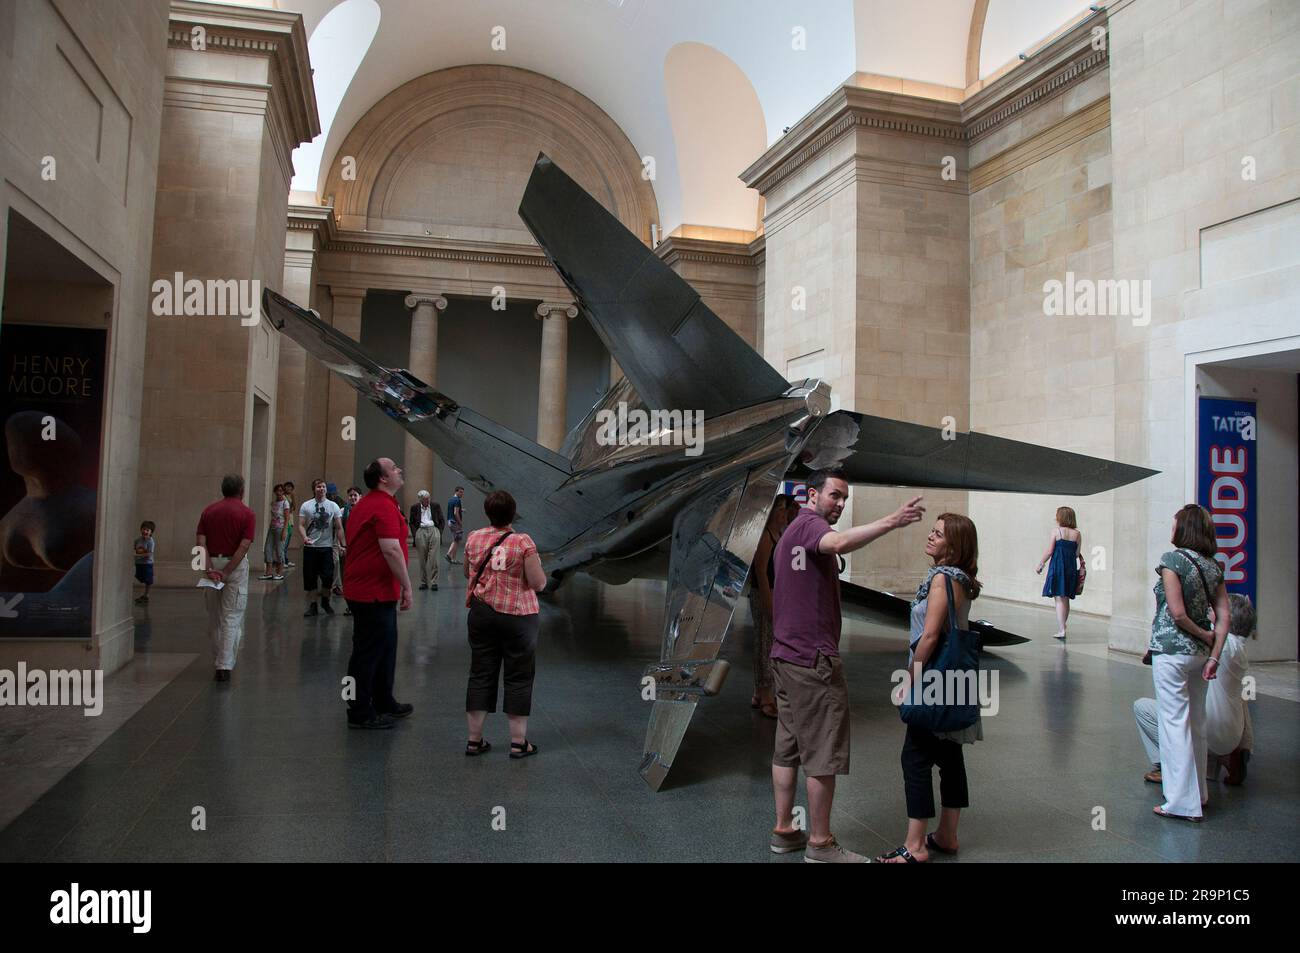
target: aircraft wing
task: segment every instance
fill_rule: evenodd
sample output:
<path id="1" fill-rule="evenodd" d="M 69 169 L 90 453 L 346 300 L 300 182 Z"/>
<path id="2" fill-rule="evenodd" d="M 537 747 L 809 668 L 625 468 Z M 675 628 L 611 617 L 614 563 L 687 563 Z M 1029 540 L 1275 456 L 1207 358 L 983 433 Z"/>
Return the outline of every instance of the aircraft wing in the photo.
<path id="1" fill-rule="evenodd" d="M 845 470 L 849 483 L 944 488 L 1074 496 L 1085 496 L 1109 490 L 1155 475 L 1158 471 L 1048 447 L 977 433 L 949 433 L 937 428 L 841 410 L 829 415 L 823 426 L 832 425 L 842 434 L 839 465 Z"/>
<path id="2" fill-rule="evenodd" d="M 841 579 L 842 600 L 845 604 L 855 607 L 870 621 L 887 626 L 899 628 L 902 633 L 907 631 L 910 615 L 910 601 L 893 594 L 860 585 Z M 1031 639 L 998 627 L 986 620 L 970 620 L 969 628 L 980 633 L 983 647 L 1027 644 Z"/>

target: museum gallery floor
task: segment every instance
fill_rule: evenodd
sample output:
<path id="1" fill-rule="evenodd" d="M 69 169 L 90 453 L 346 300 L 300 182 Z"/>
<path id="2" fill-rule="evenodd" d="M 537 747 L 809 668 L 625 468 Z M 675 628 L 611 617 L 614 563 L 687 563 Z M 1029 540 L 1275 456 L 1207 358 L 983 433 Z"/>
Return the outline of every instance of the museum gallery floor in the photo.
<path id="1" fill-rule="evenodd" d="M 800 854 L 777 857 L 766 849 L 772 813 L 769 769 L 774 724 L 749 708 L 753 637 L 743 608 L 724 652 L 734 667 L 721 695 L 701 707 L 667 784 L 655 794 L 636 771 L 645 733 L 645 705 L 637 690 L 639 673 L 658 653 L 662 582 L 610 587 L 579 576 L 543 606 L 531 737 L 544 749 L 537 759 L 509 761 L 503 716 L 490 717 L 486 737 L 497 744 L 488 757 L 464 758 L 464 680 L 468 667 L 462 578 L 444 573 L 439 593 L 417 592 L 416 608 L 402 616 L 396 694 L 417 707 L 413 716 L 389 732 L 347 732 L 339 686 L 347 662 L 352 624 L 345 617 L 303 619 L 296 574 L 283 583 L 255 583 L 249 602 L 245 640 L 232 684 L 213 684 L 199 594 L 182 590 L 158 591 L 136 621 L 136 665 L 180 658 L 180 670 L 138 712 L 0 832 L 0 857 L 6 860 L 117 861 L 677 861 L 800 862 Z M 972 805 L 962 816 L 962 862 L 1053 861 L 1280 861 L 1294 859 L 1294 840 L 1275 825 L 1300 796 L 1295 702 L 1262 689 L 1254 708 L 1257 755 L 1244 788 L 1213 783 L 1206 825 L 1173 825 L 1150 814 L 1160 791 L 1141 780 L 1147 766 L 1134 728 L 1131 702 L 1151 692 L 1150 669 L 1107 655 L 1104 622 L 1078 617 L 1067 646 L 1041 635 L 1051 627 L 1050 613 L 991 603 L 980 612 L 1036 638 L 985 657 L 1000 681 L 1000 711 L 985 720 L 985 740 L 968 753 Z M 897 845 L 905 825 L 899 753 L 904 729 L 886 695 L 905 648 L 903 633 L 854 618 L 850 609 L 842 639 L 852 702 L 852 774 L 838 785 L 833 825 L 846 847 L 872 855 Z M 7 732 L 5 772 L 34 767 L 53 750 L 28 751 Z M 206 809 L 206 831 L 192 830 L 194 807 Z M 1105 830 L 1094 830 L 1098 807 L 1104 808 Z M 20 796 L 7 782 L 3 799 Z"/>

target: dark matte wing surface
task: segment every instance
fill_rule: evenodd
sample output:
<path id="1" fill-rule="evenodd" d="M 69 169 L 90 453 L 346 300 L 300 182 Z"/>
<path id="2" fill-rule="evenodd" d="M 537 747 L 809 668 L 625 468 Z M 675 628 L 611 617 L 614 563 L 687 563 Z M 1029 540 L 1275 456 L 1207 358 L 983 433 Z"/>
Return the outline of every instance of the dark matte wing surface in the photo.
<path id="1" fill-rule="evenodd" d="M 691 286 L 668 267 L 643 243 L 542 153 L 538 158 L 519 208 L 519 215 L 549 257 L 581 308 L 648 408 L 702 410 L 709 417 L 777 397 L 789 387 L 786 380 L 706 306 Z"/>

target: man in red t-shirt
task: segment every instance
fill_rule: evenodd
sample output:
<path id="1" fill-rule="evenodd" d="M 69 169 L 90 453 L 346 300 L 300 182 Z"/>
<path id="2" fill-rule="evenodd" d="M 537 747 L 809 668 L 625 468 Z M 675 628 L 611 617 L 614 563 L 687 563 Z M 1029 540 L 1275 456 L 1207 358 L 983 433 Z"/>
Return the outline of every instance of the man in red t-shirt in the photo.
<path id="1" fill-rule="evenodd" d="M 397 640 L 397 610 L 407 611 L 411 606 L 412 592 L 407 566 L 406 521 L 394 496 L 403 484 L 403 471 L 388 457 L 369 462 L 362 475 L 369 492 L 352 507 L 348 520 L 348 550 L 343 583 L 343 593 L 353 618 L 353 648 L 347 671 L 353 682 L 354 698 L 349 701 L 348 726 L 358 728 L 392 728 L 395 719 L 412 713 L 414 706 L 397 702 L 393 694 Z"/>
<path id="2" fill-rule="evenodd" d="M 246 556 L 255 536 L 255 513 L 241 501 L 244 493 L 244 478 L 237 474 L 229 474 L 222 479 L 223 498 L 203 509 L 196 531 L 196 542 L 204 559 L 205 575 L 211 582 L 223 584 L 221 589 L 205 588 L 205 599 L 215 660 L 215 681 L 229 682 L 243 634 L 243 619 L 247 601 L 249 566 Z"/>

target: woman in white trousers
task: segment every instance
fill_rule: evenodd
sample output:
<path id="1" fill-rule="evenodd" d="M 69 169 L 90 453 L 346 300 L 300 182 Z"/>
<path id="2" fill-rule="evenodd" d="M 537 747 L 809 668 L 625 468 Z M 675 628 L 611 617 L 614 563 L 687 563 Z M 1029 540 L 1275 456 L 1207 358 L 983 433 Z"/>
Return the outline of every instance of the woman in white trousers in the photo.
<path id="1" fill-rule="evenodd" d="M 1164 803 L 1153 810 L 1159 816 L 1199 822 L 1207 800 L 1205 710 L 1206 682 L 1215 678 L 1229 626 L 1229 604 L 1221 567 L 1213 557 L 1217 548 L 1211 514 L 1196 504 L 1187 504 L 1175 514 L 1171 541 L 1176 549 L 1163 554 L 1157 567 L 1156 606 L 1150 645 L 1159 725 L 1158 735 Z M 1209 628 L 1211 607 L 1214 611 L 1213 631 Z"/>

